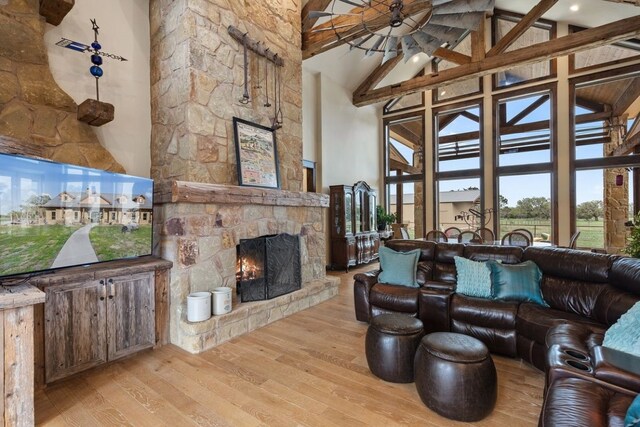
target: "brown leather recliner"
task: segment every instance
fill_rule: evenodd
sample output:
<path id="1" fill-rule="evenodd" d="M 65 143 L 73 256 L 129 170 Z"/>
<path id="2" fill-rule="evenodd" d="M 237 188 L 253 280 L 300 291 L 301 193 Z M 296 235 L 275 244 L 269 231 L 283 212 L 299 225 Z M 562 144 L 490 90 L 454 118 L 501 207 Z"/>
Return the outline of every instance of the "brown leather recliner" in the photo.
<path id="1" fill-rule="evenodd" d="M 640 259 L 590 253 L 563 248 L 519 248 L 495 246 L 449 244 L 417 241 L 392 241 L 387 243 L 392 249 L 405 251 L 420 248 L 422 252 L 418 266 L 419 288 L 398 289 L 394 286 L 377 284 L 378 271 L 355 275 L 354 291 L 357 320 L 367 321 L 380 312 L 400 312 L 418 317 L 423 321 L 426 332 L 453 331 L 473 336 L 483 341 L 492 352 L 521 357 L 547 373 L 546 392 L 539 426 L 619 426 L 633 398 L 640 390 L 640 358 L 603 347 L 602 343 L 605 330 L 640 299 Z M 549 307 L 528 303 L 510 302 L 468 297 L 455 293 L 455 254 L 476 260 L 499 259 L 504 263 L 516 263 L 528 260 L 534 261 L 543 273 L 541 288 L 543 296 Z"/>

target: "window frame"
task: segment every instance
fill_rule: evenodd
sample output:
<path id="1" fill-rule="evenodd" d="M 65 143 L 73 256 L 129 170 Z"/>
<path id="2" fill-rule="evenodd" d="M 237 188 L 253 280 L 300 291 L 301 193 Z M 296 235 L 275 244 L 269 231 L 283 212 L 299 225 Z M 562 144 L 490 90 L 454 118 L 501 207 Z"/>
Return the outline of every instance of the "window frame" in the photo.
<path id="1" fill-rule="evenodd" d="M 483 166 L 485 157 L 483 128 L 484 116 L 484 106 L 481 98 L 435 107 L 431 110 L 433 126 L 432 127 L 432 155 L 431 174 L 433 197 L 433 205 L 431 229 L 435 229 L 439 221 L 439 180 L 448 180 L 478 178 L 480 191 L 480 209 L 484 211 L 485 207 L 484 197 L 485 191 L 484 168 Z M 479 110 L 479 133 L 478 137 L 479 143 L 479 167 L 475 169 L 470 169 L 438 172 L 438 134 L 439 130 L 437 124 L 438 115 L 464 110 L 477 107 Z"/>
<path id="2" fill-rule="evenodd" d="M 492 95 L 492 112 L 493 116 L 492 125 L 493 142 L 491 146 L 493 161 L 492 173 L 493 181 L 493 208 L 494 212 L 493 221 L 493 228 L 496 234 L 499 230 L 499 177 L 506 176 L 527 175 L 545 173 L 551 173 L 550 186 L 552 243 L 557 244 L 559 236 L 558 211 L 558 145 L 557 137 L 558 107 L 557 82 L 549 82 L 544 84 L 507 91 L 501 91 Z M 532 95 L 548 91 L 550 96 L 550 121 L 549 125 L 550 137 L 550 162 L 531 164 L 498 166 L 499 155 L 500 119 L 499 104 L 506 99 Z"/>
<path id="3" fill-rule="evenodd" d="M 519 82 L 504 86 L 498 85 L 498 73 L 492 73 L 492 91 L 497 91 L 549 80 L 557 77 L 557 58 L 549 59 L 549 74 L 545 76 Z M 525 15 L 520 14 L 499 9 L 495 9 L 491 19 L 491 47 L 495 46 L 497 42 L 497 23 L 500 18 L 505 19 L 517 24 Z M 544 19 L 539 19 L 530 26 L 532 27 L 546 29 L 549 31 L 549 40 L 553 40 L 557 38 L 557 22 Z"/>

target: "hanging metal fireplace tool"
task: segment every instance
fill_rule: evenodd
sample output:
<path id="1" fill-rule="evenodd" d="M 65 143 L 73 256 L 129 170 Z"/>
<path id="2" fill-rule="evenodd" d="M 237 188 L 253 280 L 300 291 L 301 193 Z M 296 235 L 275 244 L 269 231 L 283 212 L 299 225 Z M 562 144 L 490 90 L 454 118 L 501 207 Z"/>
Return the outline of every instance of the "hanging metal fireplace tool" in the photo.
<path id="1" fill-rule="evenodd" d="M 284 67 L 284 60 L 278 54 L 266 47 L 265 43 L 253 40 L 249 37 L 248 33 L 244 32 L 233 26 L 229 26 L 227 30 L 230 36 L 243 45 L 244 65 L 244 92 L 242 97 L 239 101 L 243 104 L 247 104 L 251 101 L 248 89 L 248 66 L 249 62 L 248 55 L 248 50 L 265 58 L 272 63 L 274 68 L 272 73 L 274 77 L 274 97 L 278 97 L 274 102 L 275 109 L 274 113 L 275 117 L 272 122 L 274 129 L 282 127 L 283 115 L 281 108 L 280 94 L 278 89 L 280 74 L 280 69 L 274 67 Z M 265 67 L 265 90 L 266 100 L 264 107 L 271 107 L 268 90 L 268 62 Z"/>

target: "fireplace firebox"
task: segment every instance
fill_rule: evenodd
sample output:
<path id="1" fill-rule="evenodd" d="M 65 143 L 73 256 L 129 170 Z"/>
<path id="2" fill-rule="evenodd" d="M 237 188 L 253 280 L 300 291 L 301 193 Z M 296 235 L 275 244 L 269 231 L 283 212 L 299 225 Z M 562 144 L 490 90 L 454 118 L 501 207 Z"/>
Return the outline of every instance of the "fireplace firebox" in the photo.
<path id="1" fill-rule="evenodd" d="M 284 233 L 276 235 L 271 235 L 250 239 L 241 239 L 237 249 L 237 285 L 236 290 L 241 302 L 257 301 L 271 299 L 291 292 L 301 288 L 301 269 L 299 236 Z"/>

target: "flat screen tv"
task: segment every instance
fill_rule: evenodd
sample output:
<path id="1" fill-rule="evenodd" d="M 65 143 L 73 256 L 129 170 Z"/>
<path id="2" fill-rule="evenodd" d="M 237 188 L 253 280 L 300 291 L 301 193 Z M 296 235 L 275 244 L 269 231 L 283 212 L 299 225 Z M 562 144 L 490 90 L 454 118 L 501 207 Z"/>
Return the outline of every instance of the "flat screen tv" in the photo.
<path id="1" fill-rule="evenodd" d="M 0 277 L 21 275 L 67 267 L 142 256 L 152 254 L 152 209 L 153 183 L 151 179 L 132 176 L 72 165 L 12 155 L 0 154 Z"/>

